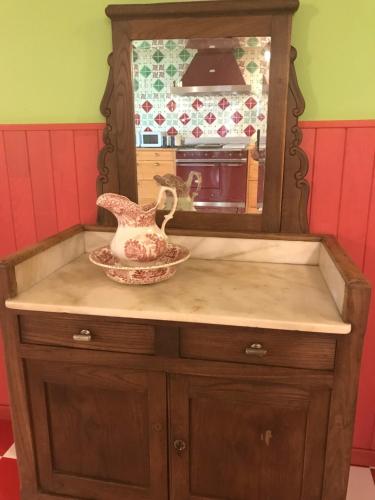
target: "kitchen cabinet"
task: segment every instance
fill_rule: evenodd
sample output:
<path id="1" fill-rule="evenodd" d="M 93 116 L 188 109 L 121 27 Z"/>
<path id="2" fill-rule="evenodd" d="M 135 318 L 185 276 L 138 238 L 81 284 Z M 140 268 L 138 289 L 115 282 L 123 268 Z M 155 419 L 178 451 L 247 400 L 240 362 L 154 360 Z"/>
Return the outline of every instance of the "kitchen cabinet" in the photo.
<path id="1" fill-rule="evenodd" d="M 247 178 L 247 185 L 246 208 L 246 213 L 258 213 L 258 196 L 259 174 L 259 162 L 253 158 L 253 153 L 255 149 L 255 145 L 250 145 L 248 155 Z"/>
<path id="2" fill-rule="evenodd" d="M 153 148 L 137 148 L 136 154 L 137 162 L 138 203 L 143 204 L 154 203 L 158 196 L 160 185 L 154 180 L 154 176 L 158 175 L 162 176 L 166 174 L 171 174 L 176 175 L 176 153 L 174 149 Z"/>

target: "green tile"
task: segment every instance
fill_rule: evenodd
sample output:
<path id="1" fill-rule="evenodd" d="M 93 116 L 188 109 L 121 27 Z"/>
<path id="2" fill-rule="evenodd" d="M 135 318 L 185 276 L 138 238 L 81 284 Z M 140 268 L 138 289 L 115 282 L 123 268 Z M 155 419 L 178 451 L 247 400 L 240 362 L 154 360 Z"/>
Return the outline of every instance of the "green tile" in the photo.
<path id="1" fill-rule="evenodd" d="M 234 54 L 236 59 L 238 59 L 242 58 L 245 53 L 244 49 L 240 47 L 235 49 L 234 50 Z"/>
<path id="2" fill-rule="evenodd" d="M 148 78 L 146 77 L 150 76 L 151 72 L 150 68 L 147 66 L 145 65 L 141 68 L 140 73 L 144 78 Z"/>
<path id="3" fill-rule="evenodd" d="M 140 44 L 140 46 L 139 47 L 143 49 L 149 49 L 151 46 L 149 42 L 145 40 Z"/>
<path id="4" fill-rule="evenodd" d="M 184 62 L 186 62 L 190 57 L 190 53 L 185 49 L 183 49 L 179 54 L 180 59 Z"/>
<path id="5" fill-rule="evenodd" d="M 164 54 L 159 50 L 156 50 L 153 55 L 153 59 L 156 63 L 160 63 L 164 58 Z"/>
<path id="6" fill-rule="evenodd" d="M 247 42 L 247 45 L 250 47 L 254 47 L 258 46 L 258 39 L 255 37 L 250 37 Z"/>
<path id="7" fill-rule="evenodd" d="M 137 91 L 139 88 L 139 81 L 136 79 L 133 80 L 133 85 L 134 91 Z"/>
<path id="8" fill-rule="evenodd" d="M 160 92 L 164 87 L 164 83 L 159 79 L 158 79 L 154 82 L 153 86 L 156 91 Z"/>
<path id="9" fill-rule="evenodd" d="M 177 68 L 172 64 L 170 64 L 166 69 L 166 73 L 171 77 L 173 77 L 177 72 Z"/>
<path id="10" fill-rule="evenodd" d="M 246 68 L 250 73 L 254 73 L 258 68 L 258 65 L 253 61 L 249 63 L 246 67 Z"/>
<path id="11" fill-rule="evenodd" d="M 172 50 L 176 47 L 176 43 L 172 40 L 168 40 L 165 46 L 170 50 Z"/>

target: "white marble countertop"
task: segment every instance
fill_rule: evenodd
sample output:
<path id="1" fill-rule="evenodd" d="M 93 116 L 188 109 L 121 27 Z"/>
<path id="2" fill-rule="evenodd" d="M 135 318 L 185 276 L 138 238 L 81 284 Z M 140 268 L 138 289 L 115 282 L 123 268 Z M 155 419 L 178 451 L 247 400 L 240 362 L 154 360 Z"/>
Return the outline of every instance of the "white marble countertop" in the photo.
<path id="1" fill-rule="evenodd" d="M 90 263 L 87 254 L 83 254 L 16 296 L 6 301 L 7 308 L 23 310 L 94 315 L 213 324 L 345 334 L 350 332 L 351 326 L 343 322 L 335 303 L 318 266 L 288 264 L 192 259 L 181 265 L 174 277 L 167 281 L 155 285 L 141 286 L 128 286 L 117 284 L 107 278 L 103 271 Z"/>

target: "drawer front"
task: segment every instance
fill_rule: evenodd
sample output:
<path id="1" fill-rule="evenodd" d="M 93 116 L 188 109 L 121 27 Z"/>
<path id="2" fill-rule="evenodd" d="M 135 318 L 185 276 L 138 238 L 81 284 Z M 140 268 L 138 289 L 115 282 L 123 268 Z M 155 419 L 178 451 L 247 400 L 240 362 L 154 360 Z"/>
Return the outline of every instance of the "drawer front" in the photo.
<path id="1" fill-rule="evenodd" d="M 153 180 L 154 175 L 164 175 L 168 173 L 173 174 L 176 172 L 175 165 L 172 161 L 167 161 L 161 160 L 159 161 L 143 161 L 137 163 L 137 175 L 138 179 L 142 179 Z"/>
<path id="2" fill-rule="evenodd" d="M 43 345 L 60 346 L 141 354 L 155 354 L 155 331 L 153 326 L 126 323 L 93 318 L 88 317 L 79 319 L 45 318 L 46 317 L 32 316 L 19 316 L 21 342 Z M 88 330 L 91 335 L 84 335 L 83 330 Z"/>
<path id="3" fill-rule="evenodd" d="M 160 186 L 153 180 L 138 180 L 138 202 L 141 204 L 155 203 L 157 199 L 160 190 Z"/>
<path id="4" fill-rule="evenodd" d="M 137 149 L 136 155 L 138 161 L 173 161 L 175 158 L 175 150 L 171 150 L 149 149 Z"/>
<path id="5" fill-rule="evenodd" d="M 210 328 L 200 327 L 187 327 L 181 329 L 180 342 L 180 349 L 181 357 L 199 359 L 246 363 L 310 369 L 334 370 L 335 349 L 336 342 L 333 338 L 315 334 L 303 334 L 280 331 L 249 330 L 227 327 Z"/>

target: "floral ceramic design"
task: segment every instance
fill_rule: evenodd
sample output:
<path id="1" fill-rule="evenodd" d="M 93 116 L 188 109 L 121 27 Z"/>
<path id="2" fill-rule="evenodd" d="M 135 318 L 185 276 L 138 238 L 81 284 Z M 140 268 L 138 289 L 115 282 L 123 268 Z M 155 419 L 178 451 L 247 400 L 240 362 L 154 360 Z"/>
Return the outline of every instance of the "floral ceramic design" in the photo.
<path id="1" fill-rule="evenodd" d="M 121 284 L 134 285 L 138 285 L 153 284 L 161 282 L 166 280 L 172 277 L 176 272 L 176 267 L 167 267 L 167 268 L 147 270 L 139 270 L 123 271 L 116 269 L 110 269 L 105 271 L 106 275 L 111 279 L 116 282 Z"/>
<path id="2" fill-rule="evenodd" d="M 132 285 L 139 284 L 152 284 L 167 280 L 174 275 L 177 269 L 177 265 L 189 259 L 190 253 L 188 249 L 180 245 L 175 245 L 169 243 L 165 252 L 160 258 L 152 262 L 140 262 L 130 261 L 126 264 L 119 260 L 112 252 L 110 246 L 105 246 L 97 249 L 90 253 L 89 258 L 91 262 L 100 267 L 104 268 L 106 275 L 111 279 L 119 283 Z"/>
<path id="3" fill-rule="evenodd" d="M 167 248 L 168 239 L 165 233 L 165 227 L 167 223 L 173 216 L 176 209 L 178 200 L 176 190 L 166 186 L 162 186 L 159 192 L 158 200 L 154 203 L 141 206 L 121 195 L 113 193 L 106 193 L 100 196 L 97 200 L 97 205 L 110 211 L 117 219 L 118 223 L 118 227 L 110 246 L 113 254 L 121 261 L 125 263 L 130 261 L 145 262 L 153 261 L 161 257 L 165 252 Z M 155 221 L 156 211 L 163 194 L 169 192 L 173 201 L 171 205 L 170 212 L 165 216 L 161 229 L 157 226 Z"/>

